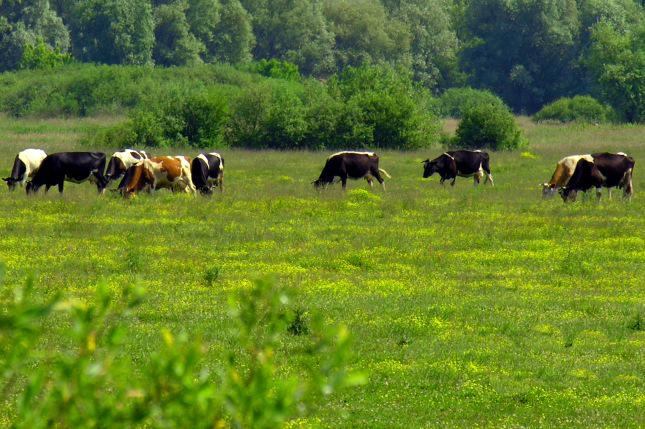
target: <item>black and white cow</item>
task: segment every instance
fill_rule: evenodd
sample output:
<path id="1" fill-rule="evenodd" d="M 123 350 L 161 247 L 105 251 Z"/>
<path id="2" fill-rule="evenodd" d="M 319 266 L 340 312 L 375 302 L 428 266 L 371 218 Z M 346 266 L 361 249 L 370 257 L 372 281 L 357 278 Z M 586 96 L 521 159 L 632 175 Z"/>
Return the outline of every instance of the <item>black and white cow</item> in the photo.
<path id="1" fill-rule="evenodd" d="M 130 167 L 145 159 L 149 159 L 149 157 L 145 151 L 129 149 L 124 149 L 113 154 L 109 161 L 105 175 L 108 185 L 110 181 L 119 179 Z"/>
<path id="2" fill-rule="evenodd" d="M 432 160 L 427 159 L 423 161 L 424 167 L 423 178 L 428 178 L 437 172 L 441 178 L 440 182 L 443 186 L 445 180 L 452 180 L 451 185 L 454 185 L 457 176 L 466 177 L 474 176 L 474 182 L 475 186 L 479 184 L 483 176 L 486 175 L 486 181 L 489 181 L 494 187 L 494 184 L 489 165 L 490 161 L 489 154 L 481 151 L 458 150 L 456 151 L 449 151 Z"/>
<path id="3" fill-rule="evenodd" d="M 22 187 L 27 181 L 27 179 L 33 177 L 36 172 L 47 155 L 43 150 L 37 149 L 27 149 L 18 153 L 15 159 L 10 177 L 4 178 L 3 179 L 7 184 L 10 190 L 14 190 L 17 184 Z"/>
<path id="4" fill-rule="evenodd" d="M 223 191 L 224 161 L 220 154 L 214 152 L 209 153 L 202 153 L 192 160 L 191 167 L 191 176 L 193 184 L 202 195 L 211 195 L 214 186 L 218 186 L 221 193 Z"/>
<path id="5" fill-rule="evenodd" d="M 578 191 L 585 192 L 592 188 L 596 188 L 597 199 L 601 199 L 601 188 L 605 187 L 610 190 L 614 187 L 622 188 L 624 197 L 630 199 L 633 194 L 633 189 L 632 176 L 635 163 L 634 159 L 623 153 L 614 154 L 610 153 L 597 153 L 592 155 L 593 162 L 583 158 L 578 161 L 573 174 L 569 180 L 566 186 L 560 189 L 560 193 L 564 201 L 575 201 Z M 611 199 L 611 192 L 609 196 Z"/>
<path id="6" fill-rule="evenodd" d="M 348 178 L 355 179 L 365 178 L 372 188 L 374 177 L 385 190 L 383 175 L 390 179 L 392 177 L 383 169 L 379 168 L 379 157 L 373 152 L 364 152 L 342 151 L 334 154 L 328 157 L 324 167 L 318 179 L 312 182 L 316 188 L 324 187 L 333 183 L 336 177 L 339 177 L 342 184 L 342 189 L 346 190 L 346 183 Z"/>
<path id="7" fill-rule="evenodd" d="M 27 194 L 36 193 L 40 187 L 45 186 L 47 192 L 51 186 L 58 186 L 59 192 L 62 193 L 65 181 L 76 183 L 81 183 L 88 180 L 96 184 L 99 193 L 103 193 L 107 184 L 106 180 L 103 173 L 105 169 L 106 155 L 100 152 L 63 152 L 49 155 L 44 159 L 38 171 L 30 182 L 28 182 L 26 188 Z"/>

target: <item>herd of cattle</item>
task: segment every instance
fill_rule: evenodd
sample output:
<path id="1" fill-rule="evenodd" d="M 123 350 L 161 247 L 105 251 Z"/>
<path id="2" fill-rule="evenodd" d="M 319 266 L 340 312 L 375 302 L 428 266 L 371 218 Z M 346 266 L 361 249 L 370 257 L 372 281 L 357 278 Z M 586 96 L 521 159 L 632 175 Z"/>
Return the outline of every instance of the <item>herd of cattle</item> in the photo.
<path id="1" fill-rule="evenodd" d="M 106 154 L 99 152 L 64 152 L 47 155 L 44 151 L 37 149 L 26 149 L 16 156 L 10 177 L 3 179 L 12 191 L 18 185 L 26 187 L 27 194 L 35 193 L 44 185 L 46 190 L 55 185 L 62 194 L 65 181 L 77 183 L 88 181 L 96 184 L 99 193 L 103 193 L 111 182 L 121 179 L 116 190 L 126 197 L 131 197 L 142 190 L 151 191 L 164 188 L 174 191 L 210 195 L 215 187 L 223 191 L 224 159 L 217 153 L 203 153 L 192 159 L 185 156 L 166 156 L 150 157 L 145 151 L 129 149 L 115 152 L 106 165 Z M 633 193 L 632 177 L 635 160 L 623 153 L 598 153 L 587 155 L 572 155 L 560 160 L 550 181 L 542 185 L 544 198 L 559 192 L 564 201 L 575 201 L 577 192 L 596 188 L 597 198 L 601 197 L 601 187 L 607 187 L 611 197 L 611 188 L 623 189 L 624 196 L 630 199 Z M 373 152 L 342 151 L 329 156 L 318 179 L 313 182 L 316 188 L 325 187 L 339 180 L 344 190 L 348 179 L 365 179 L 372 187 L 374 178 L 385 188 L 383 176 L 390 178 L 389 174 L 379 166 L 379 157 Z M 441 185 L 448 179 L 453 186 L 457 177 L 473 177 L 475 186 L 486 176 L 486 182 L 494 183 L 490 168 L 490 158 L 488 153 L 481 151 L 458 150 L 446 152 L 432 160 L 424 160 L 423 177 L 426 178 L 438 173 Z"/>

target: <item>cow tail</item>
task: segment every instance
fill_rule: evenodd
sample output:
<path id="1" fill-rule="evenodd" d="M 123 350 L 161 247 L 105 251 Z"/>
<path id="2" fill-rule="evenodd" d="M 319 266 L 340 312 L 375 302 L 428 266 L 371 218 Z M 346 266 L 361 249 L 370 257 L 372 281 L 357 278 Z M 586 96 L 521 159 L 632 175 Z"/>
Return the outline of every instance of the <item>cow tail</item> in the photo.
<path id="1" fill-rule="evenodd" d="M 379 168 L 379 172 L 384 175 L 388 178 L 391 179 L 392 177 L 390 175 L 386 170 Z"/>

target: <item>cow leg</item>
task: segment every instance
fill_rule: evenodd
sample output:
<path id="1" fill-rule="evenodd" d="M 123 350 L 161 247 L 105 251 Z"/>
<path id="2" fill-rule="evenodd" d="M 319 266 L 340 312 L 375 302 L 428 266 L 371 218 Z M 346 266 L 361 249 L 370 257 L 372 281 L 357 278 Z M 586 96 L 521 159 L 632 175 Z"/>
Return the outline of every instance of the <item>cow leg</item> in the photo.
<path id="1" fill-rule="evenodd" d="M 47 194 L 49 190 L 52 185 L 49 185 L 49 184 L 45 186 L 45 190 L 44 193 Z"/>
<path id="2" fill-rule="evenodd" d="M 445 179 L 443 178 L 440 179 L 440 184 L 444 186 L 445 186 Z"/>
<path id="3" fill-rule="evenodd" d="M 476 173 L 473 177 L 474 181 L 474 186 L 477 187 L 481 180 L 482 175 L 481 177 L 480 173 Z"/>
<path id="4" fill-rule="evenodd" d="M 612 188 L 607 188 L 608 190 L 608 199 L 611 200 L 612 200 Z"/>
<path id="5" fill-rule="evenodd" d="M 452 179 L 451 186 L 454 186 L 456 181 L 456 176 Z"/>
<path id="6" fill-rule="evenodd" d="M 486 172 L 486 180 L 484 184 L 485 184 L 489 181 L 494 188 L 494 183 L 493 178 L 491 173 Z"/>
<path id="7" fill-rule="evenodd" d="M 58 189 L 60 194 L 64 193 L 63 192 L 64 186 L 64 181 L 62 181 L 58 183 Z"/>
<path id="8" fill-rule="evenodd" d="M 339 177 L 341 177 L 342 189 L 344 192 L 346 189 L 347 179 L 347 175 L 345 174 L 344 174 Z"/>
<path id="9" fill-rule="evenodd" d="M 598 187 L 597 189 L 596 187 L 596 193 L 597 201 L 599 202 L 601 200 L 602 192 L 602 188 Z"/>
<path id="10" fill-rule="evenodd" d="M 373 182 L 372 178 L 366 178 L 366 180 L 368 183 L 371 189 L 372 187 L 373 189 Z"/>

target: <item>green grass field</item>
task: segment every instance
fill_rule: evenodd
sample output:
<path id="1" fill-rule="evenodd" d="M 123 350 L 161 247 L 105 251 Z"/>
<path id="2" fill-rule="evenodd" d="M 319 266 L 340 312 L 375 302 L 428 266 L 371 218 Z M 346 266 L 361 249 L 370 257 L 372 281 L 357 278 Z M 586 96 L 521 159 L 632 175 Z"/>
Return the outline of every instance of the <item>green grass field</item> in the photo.
<path id="1" fill-rule="evenodd" d="M 419 152 L 379 152 L 381 164 L 392 176 L 385 193 L 376 187 L 371 192 L 364 181 L 351 181 L 345 194 L 337 187 L 318 194 L 310 184 L 324 164 L 326 153 L 225 150 L 225 192 L 210 199 L 161 192 L 125 201 L 114 194 L 98 198 L 91 184 L 67 184 L 63 197 L 56 192 L 30 197 L 0 189 L 0 259 L 8 268 L 4 288 L 19 286 L 30 272 L 37 272 L 39 295 L 48 296 L 60 291 L 84 300 L 102 278 L 113 288 L 139 281 L 149 292 L 123 349 L 123 356 L 142 363 L 159 342 L 162 327 L 204 337 L 213 366 L 230 343 L 225 314 L 227 295 L 270 273 L 293 292 L 295 308 L 322 313 L 328 322 L 346 324 L 354 338 L 352 368 L 368 373 L 369 383 L 335 394 L 298 425 L 327 427 L 644 427 L 645 412 L 645 126 L 538 126 L 520 118 L 530 144 L 529 153 L 491 153 L 491 165 L 496 186 L 473 187 L 471 179 L 458 178 L 455 188 L 439 186 L 437 177 L 423 181 L 421 160 L 441 154 L 440 148 Z M 601 151 L 625 151 L 636 159 L 633 202 L 625 203 L 615 191 L 613 200 L 583 201 L 565 205 L 559 197 L 542 201 L 538 184 L 549 179 L 557 161 L 565 155 Z M 115 119 L 16 121 L 0 118 L 0 173 L 5 177 L 18 150 L 38 146 L 49 151 L 86 149 L 80 142 L 85 132 Z M 297 373 L 304 358 L 296 340 L 283 342 L 281 372 Z M 58 348 L 58 324 L 51 324 L 46 347 Z M 213 287 L 203 279 L 207 271 L 220 270 Z M 175 149 L 152 153 L 195 155 L 195 150 Z M 2 409 L 7 414 L 12 398 L 4 398 Z"/>

